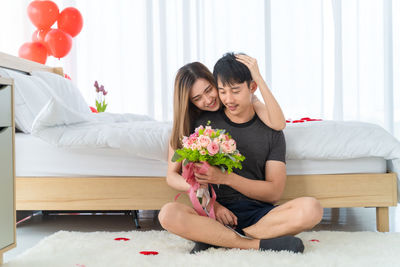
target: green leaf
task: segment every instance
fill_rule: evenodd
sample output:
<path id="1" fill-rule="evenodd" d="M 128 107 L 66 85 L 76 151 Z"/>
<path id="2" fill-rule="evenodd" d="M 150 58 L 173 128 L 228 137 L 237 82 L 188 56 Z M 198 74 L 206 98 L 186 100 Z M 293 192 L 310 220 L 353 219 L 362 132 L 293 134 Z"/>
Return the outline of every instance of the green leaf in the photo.
<path id="1" fill-rule="evenodd" d="M 179 161 L 177 160 L 181 158 L 181 157 L 177 152 L 176 150 L 172 158 L 171 159 L 172 162 L 176 162 Z"/>
<path id="2" fill-rule="evenodd" d="M 233 161 L 235 162 L 238 160 L 232 156 L 230 154 L 226 155 Z"/>
<path id="3" fill-rule="evenodd" d="M 225 173 L 226 170 L 225 170 L 224 166 L 220 165 L 220 168 L 223 173 Z"/>

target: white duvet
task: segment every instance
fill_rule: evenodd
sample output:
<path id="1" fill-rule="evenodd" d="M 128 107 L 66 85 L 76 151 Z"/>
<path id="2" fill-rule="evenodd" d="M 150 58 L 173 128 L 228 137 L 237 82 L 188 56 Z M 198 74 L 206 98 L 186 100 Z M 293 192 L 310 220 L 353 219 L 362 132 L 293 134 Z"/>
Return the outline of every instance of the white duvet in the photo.
<path id="1" fill-rule="evenodd" d="M 33 123 L 32 131 L 32 135 L 37 136 L 45 141 L 60 147 L 107 147 L 121 149 L 138 156 L 146 158 L 162 160 L 166 161 L 168 153 L 168 141 L 171 128 L 171 123 L 165 122 L 159 122 L 154 120 L 148 116 L 132 114 L 115 114 L 111 113 L 85 114 L 78 113 L 52 99 L 46 105 L 38 115 Z"/>
<path id="2" fill-rule="evenodd" d="M 96 114 L 81 114 L 69 109 L 54 100 L 50 100 L 38 115 L 33 123 L 32 134 L 52 144 L 63 147 L 107 147 L 121 149 L 140 157 L 167 161 L 168 143 L 172 123 L 156 121 L 145 115 L 104 113 Z M 287 145 L 287 159 L 345 159 L 369 157 L 381 157 L 388 160 L 388 169 L 400 174 L 400 143 L 390 134 L 378 125 L 368 123 L 352 121 L 314 121 L 302 123 L 289 124 L 284 131 Z"/>

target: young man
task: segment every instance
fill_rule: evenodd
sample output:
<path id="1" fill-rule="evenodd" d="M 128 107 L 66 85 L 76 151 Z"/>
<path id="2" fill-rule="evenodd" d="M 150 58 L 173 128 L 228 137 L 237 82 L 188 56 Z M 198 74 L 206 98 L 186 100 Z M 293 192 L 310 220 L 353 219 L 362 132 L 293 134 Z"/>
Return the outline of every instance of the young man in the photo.
<path id="1" fill-rule="evenodd" d="M 236 141 L 240 153 L 246 157 L 242 170 L 235 170 L 230 174 L 221 172 L 219 168 L 212 166 L 205 174 L 195 173 L 198 182 L 212 184 L 217 194 L 217 202 L 214 207 L 217 221 L 212 219 L 198 215 L 193 208 L 176 202 L 166 204 L 161 210 L 159 216 L 161 225 L 167 230 L 173 233 L 197 242 L 192 252 L 208 249 L 211 245 L 232 248 L 271 250 L 277 251 L 284 250 L 302 253 L 304 248 L 302 241 L 294 235 L 315 226 L 322 219 L 322 209 L 318 201 L 313 198 L 305 197 L 296 199 L 279 206 L 273 206 L 280 198 L 284 190 L 286 178 L 285 155 L 286 148 L 283 132 L 273 130 L 261 122 L 254 111 L 251 101 L 253 94 L 257 88 L 257 84 L 252 78 L 245 56 L 236 56 L 232 54 L 226 54 L 216 64 L 214 68 L 214 77 L 218 85 L 219 96 L 224 106 L 219 112 L 204 112 L 195 123 L 195 127 L 204 125 L 210 120 L 212 128 L 226 129 Z M 248 238 L 239 235 L 225 226 L 229 226 Z"/>

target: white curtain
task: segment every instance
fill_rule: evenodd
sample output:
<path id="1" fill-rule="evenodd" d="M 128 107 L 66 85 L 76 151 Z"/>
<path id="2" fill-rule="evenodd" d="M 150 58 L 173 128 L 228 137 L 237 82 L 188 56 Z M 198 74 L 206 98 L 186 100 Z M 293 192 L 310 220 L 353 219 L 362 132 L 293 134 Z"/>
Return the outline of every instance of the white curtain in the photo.
<path id="1" fill-rule="evenodd" d="M 74 39 L 73 49 L 67 57 L 60 60 L 50 59 L 47 64 L 62 66 L 78 85 L 89 104 L 93 105 L 95 97 L 93 84 L 96 79 L 109 91 L 107 98 L 109 112 L 129 112 L 150 115 L 159 120 L 172 120 L 172 105 L 173 83 L 176 72 L 183 64 L 194 61 L 201 61 L 212 70 L 214 64 L 226 51 L 244 52 L 257 59 L 262 73 L 282 107 L 287 118 L 296 119 L 303 117 L 343 120 L 360 120 L 379 124 L 400 139 L 400 27 L 400 0 L 254 0 L 250 1 L 238 0 L 168 0 L 68 1 L 54 1 L 62 8 L 72 5 L 80 10 L 84 19 L 83 31 Z M 29 39 L 34 30 L 26 14 L 26 7 L 30 1 L 1 0 L 0 5 L 1 25 L 0 51 L 16 55 L 20 45 Z"/>

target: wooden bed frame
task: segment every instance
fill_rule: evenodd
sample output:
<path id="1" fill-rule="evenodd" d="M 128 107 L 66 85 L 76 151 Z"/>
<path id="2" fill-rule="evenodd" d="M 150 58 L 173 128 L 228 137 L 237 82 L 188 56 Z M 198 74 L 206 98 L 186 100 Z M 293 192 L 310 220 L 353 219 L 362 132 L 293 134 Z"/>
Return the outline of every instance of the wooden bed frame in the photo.
<path id="1" fill-rule="evenodd" d="M 158 210 L 166 203 L 172 201 L 178 192 L 172 189 L 166 184 L 165 177 L 16 177 L 16 210 Z M 376 207 L 376 214 L 377 230 L 383 232 L 389 231 L 389 206 L 397 206 L 397 178 L 395 173 L 383 173 L 381 174 L 346 174 L 324 175 L 300 175 L 288 176 L 284 194 L 280 203 L 302 196 L 311 196 L 317 198 L 325 208 L 353 207 Z M 43 70 L 63 75 L 63 68 L 53 68 L 9 55 L 0 52 L 0 67 L 19 70 L 28 73 L 34 70 Z M 182 197 L 180 201 L 189 203 L 188 198 Z"/>

